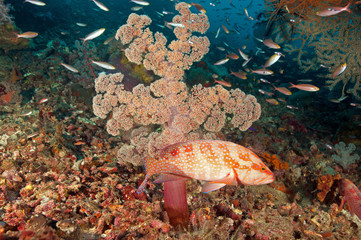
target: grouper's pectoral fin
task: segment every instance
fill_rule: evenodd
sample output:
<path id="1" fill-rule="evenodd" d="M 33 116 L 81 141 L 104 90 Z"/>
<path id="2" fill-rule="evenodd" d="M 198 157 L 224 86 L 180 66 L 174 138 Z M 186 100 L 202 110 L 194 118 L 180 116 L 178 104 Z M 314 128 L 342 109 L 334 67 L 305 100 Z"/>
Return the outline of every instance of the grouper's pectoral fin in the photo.
<path id="1" fill-rule="evenodd" d="M 204 193 L 208 193 L 219 189 L 225 186 L 227 184 L 221 183 L 214 183 L 208 182 L 204 184 L 202 188 L 202 192 Z"/>
<path id="2" fill-rule="evenodd" d="M 211 181 L 210 183 L 212 184 L 219 183 L 223 183 L 227 185 L 237 185 L 237 179 L 235 177 L 234 173 L 232 172 L 230 173 L 229 173 L 224 177 L 220 179 Z"/>
<path id="3" fill-rule="evenodd" d="M 234 171 L 230 172 L 232 173 L 229 173 L 224 177 L 220 179 L 211 181 L 212 182 L 207 182 L 203 185 L 202 190 L 203 193 L 207 193 L 212 191 L 217 190 L 225 186 L 226 185 L 237 185 L 237 180 L 235 177 Z"/>
<path id="4" fill-rule="evenodd" d="M 152 182 L 157 183 L 162 183 L 172 181 L 185 180 L 189 179 L 189 178 L 171 174 L 162 173 Z"/>

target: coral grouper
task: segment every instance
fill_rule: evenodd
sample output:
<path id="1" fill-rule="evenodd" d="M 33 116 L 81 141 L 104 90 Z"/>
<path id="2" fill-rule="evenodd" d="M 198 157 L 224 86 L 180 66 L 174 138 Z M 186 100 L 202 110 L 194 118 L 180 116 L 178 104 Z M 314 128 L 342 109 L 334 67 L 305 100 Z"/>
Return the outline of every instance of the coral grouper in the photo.
<path id="1" fill-rule="evenodd" d="M 170 181 L 183 180 L 191 178 L 208 182 L 202 187 L 202 192 L 210 192 L 218 189 L 226 185 L 237 185 L 241 184 L 250 185 L 256 185 L 265 184 L 273 182 L 274 178 L 273 174 L 262 161 L 262 160 L 251 151 L 244 147 L 231 142 L 215 140 L 199 140 L 197 141 L 191 141 L 173 144 L 164 148 L 158 158 L 145 158 L 144 160 L 146 171 L 146 175 L 145 179 L 137 191 L 139 193 L 143 191 L 149 178 L 155 174 L 160 174 L 154 182 L 159 183 Z"/>

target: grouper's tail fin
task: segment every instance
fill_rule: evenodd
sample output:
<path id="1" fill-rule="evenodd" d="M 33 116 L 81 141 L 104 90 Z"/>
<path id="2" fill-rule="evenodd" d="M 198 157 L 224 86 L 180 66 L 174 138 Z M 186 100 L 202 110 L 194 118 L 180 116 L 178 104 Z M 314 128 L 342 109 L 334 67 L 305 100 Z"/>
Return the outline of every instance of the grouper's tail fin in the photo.
<path id="1" fill-rule="evenodd" d="M 149 179 L 154 173 L 153 172 L 154 166 L 153 166 L 155 159 L 153 158 L 144 157 L 143 160 L 146 175 L 144 180 L 140 186 L 139 187 L 137 191 L 138 195 L 139 194 L 144 191 L 144 190 Z"/>

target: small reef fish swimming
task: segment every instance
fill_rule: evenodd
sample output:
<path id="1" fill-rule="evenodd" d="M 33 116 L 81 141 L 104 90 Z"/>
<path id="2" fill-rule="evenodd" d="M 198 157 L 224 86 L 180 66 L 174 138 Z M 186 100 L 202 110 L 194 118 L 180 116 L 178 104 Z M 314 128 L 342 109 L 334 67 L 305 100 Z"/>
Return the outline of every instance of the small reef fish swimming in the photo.
<path id="1" fill-rule="evenodd" d="M 38 33 L 34 32 L 25 32 L 21 34 L 16 34 L 16 38 L 23 38 L 30 39 L 34 38 L 38 36 Z"/>
<path id="2" fill-rule="evenodd" d="M 48 98 L 43 98 L 39 101 L 39 105 L 40 104 L 44 103 L 48 101 Z"/>
<path id="3" fill-rule="evenodd" d="M 240 72 L 234 72 L 232 70 L 230 74 L 235 76 L 239 78 L 244 80 L 247 79 L 246 74 L 246 73 L 242 71 Z"/>
<path id="4" fill-rule="evenodd" d="M 246 16 L 249 21 L 254 20 L 253 17 L 251 17 L 249 16 L 247 8 L 245 8 L 244 11 Z"/>
<path id="5" fill-rule="evenodd" d="M 134 6 L 136 7 L 132 7 L 131 10 L 134 11 L 138 11 L 144 8 L 141 6 Z"/>
<path id="6" fill-rule="evenodd" d="M 258 53 L 262 54 L 266 52 L 261 49 L 257 47 L 257 50 L 255 55 L 256 55 L 257 57 Z"/>
<path id="7" fill-rule="evenodd" d="M 103 45 L 104 44 L 105 45 L 110 44 L 108 43 L 115 39 L 115 38 L 116 37 L 112 36 L 108 38 L 104 41 Z"/>
<path id="8" fill-rule="evenodd" d="M 250 57 L 247 61 L 246 59 L 242 65 L 242 67 L 244 67 L 248 64 L 251 59 L 252 61 L 252 57 Z"/>
<path id="9" fill-rule="evenodd" d="M 348 205 L 351 215 L 356 214 L 359 219 L 361 219 L 361 193 L 354 183 L 347 179 L 343 178 L 344 179 L 341 179 L 339 183 L 340 195 L 342 196 L 342 200 L 340 208 L 340 210 L 342 209 L 344 202 Z"/>
<path id="10" fill-rule="evenodd" d="M 352 2 L 351 0 L 345 7 L 330 7 L 326 9 L 322 10 L 318 12 L 316 12 L 316 15 L 324 17 L 326 16 L 330 16 L 335 15 L 343 11 L 348 11 L 346 12 L 352 13 L 352 12 L 349 8 Z"/>
<path id="11" fill-rule="evenodd" d="M 296 81 L 300 82 L 311 82 L 314 80 L 310 79 L 300 79 Z"/>
<path id="12" fill-rule="evenodd" d="M 264 68 L 270 67 L 272 65 L 277 62 L 282 55 L 283 54 L 279 52 L 275 52 L 274 55 L 271 56 L 266 62 L 264 66 Z"/>
<path id="13" fill-rule="evenodd" d="M 278 105 L 279 103 L 276 99 L 272 98 L 270 99 L 266 99 L 267 102 L 273 105 Z"/>
<path id="14" fill-rule="evenodd" d="M 331 102 L 336 103 L 340 103 L 348 97 L 349 96 L 346 96 L 341 98 L 335 99 L 333 98 L 328 100 Z"/>
<path id="15" fill-rule="evenodd" d="M 327 66 L 323 64 L 320 64 L 320 67 L 328 69 L 332 68 L 329 66 Z"/>
<path id="16" fill-rule="evenodd" d="M 260 81 L 264 83 L 271 84 L 271 82 L 263 78 L 260 78 Z"/>
<path id="17" fill-rule="evenodd" d="M 272 49 L 280 49 L 281 47 L 271 39 L 266 39 L 264 40 L 256 38 L 255 39 L 261 42 L 266 46 Z"/>
<path id="18" fill-rule="evenodd" d="M 185 26 L 181 23 L 170 22 L 166 22 L 167 25 L 170 26 L 175 27 L 179 27 L 184 28 Z"/>
<path id="19" fill-rule="evenodd" d="M 83 27 L 86 27 L 88 25 L 84 23 L 77 22 L 76 25 Z"/>
<path id="20" fill-rule="evenodd" d="M 224 64 L 229 61 L 229 58 L 224 58 L 226 59 L 222 59 L 218 61 L 215 63 L 213 64 L 216 65 L 220 65 Z"/>
<path id="21" fill-rule="evenodd" d="M 243 59 L 246 61 L 249 60 L 249 57 L 239 49 L 238 50 L 238 51 Z"/>
<path id="22" fill-rule="evenodd" d="M 18 115 L 21 116 L 28 116 L 32 114 L 32 111 L 31 111 Z"/>
<path id="23" fill-rule="evenodd" d="M 164 14 L 157 11 L 155 12 L 159 15 L 157 16 L 163 17 L 164 15 Z M 141 6 L 141 8 L 142 8 L 142 7 Z M 133 9 L 133 8 L 132 7 L 132 9 Z"/>
<path id="24" fill-rule="evenodd" d="M 206 11 L 200 4 L 191 2 L 191 6 L 192 5 L 199 11 L 204 14 L 206 13 Z"/>
<path id="25" fill-rule="evenodd" d="M 105 29 L 106 28 L 101 28 L 89 34 L 83 39 L 83 43 L 84 43 L 89 40 L 91 40 L 98 37 L 102 34 L 104 33 Z"/>
<path id="26" fill-rule="evenodd" d="M 82 145 L 86 144 L 86 143 L 82 141 L 79 141 L 73 144 L 76 146 Z"/>
<path id="27" fill-rule="evenodd" d="M 230 32 L 227 27 L 222 24 L 221 25 L 222 27 L 227 34 L 231 33 Z"/>
<path id="28" fill-rule="evenodd" d="M 23 2 L 27 2 L 38 6 L 45 6 L 46 4 L 44 2 L 36 0 L 26 0 Z"/>
<path id="29" fill-rule="evenodd" d="M 284 87 L 275 87 L 273 84 L 274 89 L 279 92 L 285 95 L 292 95 L 292 92 L 288 89 Z"/>
<path id="30" fill-rule="evenodd" d="M 306 91 L 313 92 L 319 91 L 319 88 L 313 85 L 309 84 L 297 84 L 297 85 L 290 83 L 292 85 L 288 88 L 296 88 L 300 90 Z"/>
<path id="31" fill-rule="evenodd" d="M 109 9 L 102 3 L 95 0 L 92 1 L 102 10 L 105 11 L 109 11 Z"/>
<path id="32" fill-rule="evenodd" d="M 332 75 L 332 78 L 334 78 L 344 72 L 347 66 L 347 65 L 348 64 L 344 63 L 342 64 L 338 67 L 336 68 Z"/>
<path id="33" fill-rule="evenodd" d="M 286 106 L 288 109 L 292 109 L 293 111 L 293 109 L 298 110 L 298 107 L 290 105 L 286 105 Z"/>
<path id="34" fill-rule="evenodd" d="M 251 73 L 255 73 L 261 75 L 272 75 L 274 72 L 270 70 L 266 69 L 262 68 L 264 69 L 252 70 L 251 69 Z"/>
<path id="35" fill-rule="evenodd" d="M 215 83 L 217 83 L 223 86 L 227 87 L 231 87 L 232 86 L 230 82 L 228 82 L 221 80 L 215 80 Z"/>
<path id="36" fill-rule="evenodd" d="M 172 14 L 175 14 L 173 12 L 165 11 L 163 9 L 162 13 L 165 15 Z"/>
<path id="37" fill-rule="evenodd" d="M 202 188 L 202 192 L 207 193 L 223 187 L 226 185 L 254 185 L 267 184 L 273 182 L 274 178 L 273 174 L 257 155 L 248 149 L 235 143 L 217 140 L 199 140 L 173 144 L 164 148 L 159 157 L 155 158 L 145 158 L 144 161 L 146 172 L 146 176 L 136 193 L 141 193 L 144 189 L 149 178 L 155 174 L 160 174 L 153 182 L 160 183 L 171 181 L 194 179 L 207 181 Z"/>
<path id="38" fill-rule="evenodd" d="M 357 108 L 361 108 L 361 104 L 359 103 L 350 103 L 350 105 Z"/>
<path id="39" fill-rule="evenodd" d="M 216 39 L 218 37 L 220 30 L 220 26 L 217 30 L 215 37 Z"/>
<path id="40" fill-rule="evenodd" d="M 108 63 L 104 62 L 91 60 L 92 63 L 97 65 L 101 67 L 109 70 L 113 70 L 116 69 L 114 66 Z"/>
<path id="41" fill-rule="evenodd" d="M 228 54 L 227 53 L 226 57 L 231 59 L 235 60 L 239 59 L 239 56 L 233 52 L 232 52 Z"/>
<path id="42" fill-rule="evenodd" d="M 262 89 L 258 89 L 258 90 L 260 93 L 270 97 L 274 95 L 274 93 L 272 92 L 268 92 Z"/>
<path id="43" fill-rule="evenodd" d="M 60 63 L 62 66 L 71 71 L 75 73 L 78 73 L 79 71 L 77 69 L 70 65 L 64 63 Z"/>
<path id="44" fill-rule="evenodd" d="M 142 0 L 132 0 L 130 1 L 143 6 L 148 6 L 149 4 L 150 3 Z"/>

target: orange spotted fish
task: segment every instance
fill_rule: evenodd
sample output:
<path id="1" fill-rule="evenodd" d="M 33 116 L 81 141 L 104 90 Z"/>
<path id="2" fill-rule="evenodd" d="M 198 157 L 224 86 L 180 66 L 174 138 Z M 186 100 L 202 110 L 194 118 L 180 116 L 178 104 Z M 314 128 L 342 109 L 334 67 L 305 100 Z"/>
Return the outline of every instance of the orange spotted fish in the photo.
<path id="1" fill-rule="evenodd" d="M 242 184 L 249 185 L 256 185 L 265 184 L 273 182 L 274 178 L 273 174 L 262 161 L 261 159 L 248 149 L 235 143 L 217 140 L 199 140 L 197 141 L 191 141 L 173 144 L 164 148 L 158 158 L 145 158 L 144 160 L 146 171 L 146 176 L 143 182 L 137 191 L 139 193 L 143 191 L 149 178 L 155 174 L 161 174 L 153 181 L 156 183 L 161 183 L 170 181 L 185 180 L 190 178 L 199 180 L 208 181 L 203 185 L 202 192 L 208 193 L 228 185 L 238 185 Z"/>
<path id="2" fill-rule="evenodd" d="M 349 180 L 344 178 L 342 179 L 341 179 L 339 183 L 340 195 L 343 196 L 340 208 L 340 211 L 342 208 L 344 203 L 346 202 L 349 208 L 351 215 L 356 214 L 360 220 L 361 218 L 361 193 L 359 189 Z"/>

